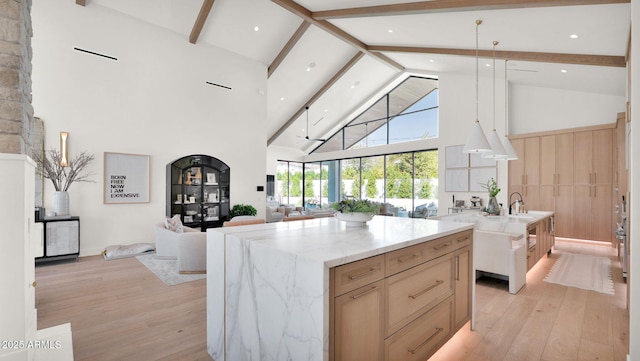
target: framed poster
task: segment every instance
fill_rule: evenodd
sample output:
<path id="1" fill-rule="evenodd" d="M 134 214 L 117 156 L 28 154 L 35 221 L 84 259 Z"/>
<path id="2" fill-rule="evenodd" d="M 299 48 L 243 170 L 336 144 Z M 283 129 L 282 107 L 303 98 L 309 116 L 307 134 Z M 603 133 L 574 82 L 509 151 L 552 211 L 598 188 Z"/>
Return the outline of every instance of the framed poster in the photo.
<path id="1" fill-rule="evenodd" d="M 450 192 L 460 192 L 458 191 L 469 192 L 469 170 L 465 168 L 461 169 L 445 169 L 445 191 Z"/>
<path id="2" fill-rule="evenodd" d="M 472 192 L 483 192 L 488 193 L 487 189 L 483 188 L 483 185 L 486 185 L 487 181 L 491 178 L 497 179 L 497 169 L 494 167 L 487 167 L 485 168 L 474 168 L 470 169 L 469 178 L 469 190 Z"/>
<path id="3" fill-rule="evenodd" d="M 105 204 L 140 203 L 149 203 L 149 198 L 150 172 L 149 168 L 150 158 L 148 155 L 140 155 L 104 152 L 104 195 L 103 199 Z"/>
<path id="4" fill-rule="evenodd" d="M 445 162 L 446 168 L 465 168 L 469 167 L 469 154 L 463 152 L 464 145 L 460 145 L 456 146 L 447 146 L 445 149 Z"/>

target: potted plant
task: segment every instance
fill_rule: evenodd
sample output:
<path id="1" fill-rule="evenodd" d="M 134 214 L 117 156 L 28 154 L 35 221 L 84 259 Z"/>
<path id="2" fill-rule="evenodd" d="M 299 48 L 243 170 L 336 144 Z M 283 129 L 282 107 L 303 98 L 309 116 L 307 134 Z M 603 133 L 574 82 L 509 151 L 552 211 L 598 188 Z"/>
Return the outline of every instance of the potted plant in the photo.
<path id="1" fill-rule="evenodd" d="M 61 165 L 61 156 L 59 152 L 53 148 L 41 154 L 34 152 L 33 159 L 37 166 L 37 172 L 45 178 L 51 180 L 55 190 L 53 197 L 53 204 L 55 215 L 65 215 L 69 214 L 69 201 L 68 188 L 75 182 L 94 182 L 89 178 L 93 174 L 86 171 L 86 167 L 94 160 L 94 155 L 84 151 L 69 160 L 68 166 Z"/>
<path id="2" fill-rule="evenodd" d="M 483 210 L 490 214 L 499 215 L 500 213 L 500 207 L 497 201 L 496 196 L 502 190 L 498 187 L 494 178 L 492 177 L 484 184 L 481 186 L 486 189 L 489 193 L 489 201 L 487 207 Z"/>
<path id="3" fill-rule="evenodd" d="M 361 200 L 353 198 L 348 198 L 332 204 L 331 207 L 339 212 L 335 216 L 341 220 L 347 222 L 347 226 L 362 226 L 366 224 L 366 222 L 372 219 L 374 214 L 380 214 L 380 204 L 366 199 Z"/>
<path id="4" fill-rule="evenodd" d="M 251 205 L 243 204 L 235 204 L 230 211 L 230 217 L 233 218 L 233 217 L 245 215 L 254 216 L 257 214 L 257 210 Z"/>

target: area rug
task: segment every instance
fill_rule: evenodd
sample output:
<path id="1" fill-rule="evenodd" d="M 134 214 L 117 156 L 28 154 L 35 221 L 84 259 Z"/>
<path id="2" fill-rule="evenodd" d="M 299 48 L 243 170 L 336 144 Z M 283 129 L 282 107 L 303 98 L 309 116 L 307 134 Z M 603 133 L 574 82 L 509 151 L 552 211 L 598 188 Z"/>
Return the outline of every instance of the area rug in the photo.
<path id="1" fill-rule="evenodd" d="M 144 265 L 166 284 L 170 286 L 202 279 L 206 278 L 206 274 L 180 274 L 177 270 L 177 260 L 158 259 L 155 254 L 136 255 L 136 259 Z"/>
<path id="2" fill-rule="evenodd" d="M 615 294 L 611 271 L 611 263 L 609 258 L 589 255 L 566 253 L 562 253 L 544 280 L 545 281 L 551 283 L 609 294 Z"/>

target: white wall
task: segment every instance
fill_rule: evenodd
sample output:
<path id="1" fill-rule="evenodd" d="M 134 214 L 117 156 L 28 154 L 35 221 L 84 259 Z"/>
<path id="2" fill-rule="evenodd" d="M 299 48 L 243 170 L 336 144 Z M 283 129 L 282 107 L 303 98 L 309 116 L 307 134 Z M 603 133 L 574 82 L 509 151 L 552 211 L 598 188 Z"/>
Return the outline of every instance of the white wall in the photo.
<path id="1" fill-rule="evenodd" d="M 536 87 L 513 84 L 510 88 L 510 119 L 512 120 L 510 132 L 513 135 L 605 124 L 616 123 L 617 114 L 626 110 L 626 100 L 624 96 L 618 96 L 602 94 Z"/>
<path id="2" fill-rule="evenodd" d="M 165 218 L 166 165 L 176 159 L 191 154 L 204 154 L 219 158 L 231 167 L 231 204 L 250 203 L 264 216 L 265 192 L 257 192 L 256 186 L 265 185 L 266 163 L 266 97 L 257 91 L 266 89 L 266 66 L 221 49 L 203 44 L 191 45 L 186 37 L 131 18 L 98 5 L 78 6 L 72 1 L 34 0 L 32 9 L 33 27 L 33 103 L 35 115 L 45 120 L 45 146 L 57 148 L 59 131 L 69 131 L 70 156 L 85 150 L 97 156 L 91 167 L 94 183 L 76 183 L 70 187 L 71 213 L 81 217 L 81 255 L 97 254 L 108 245 L 153 242 L 152 225 Z M 103 152 L 115 152 L 151 155 L 150 202 L 145 204 L 103 205 Z M 74 46 L 116 57 L 118 62 L 74 51 Z M 51 209 L 53 187 L 46 181 L 44 206 Z M 205 84 L 206 80 L 228 86 L 231 90 Z"/>

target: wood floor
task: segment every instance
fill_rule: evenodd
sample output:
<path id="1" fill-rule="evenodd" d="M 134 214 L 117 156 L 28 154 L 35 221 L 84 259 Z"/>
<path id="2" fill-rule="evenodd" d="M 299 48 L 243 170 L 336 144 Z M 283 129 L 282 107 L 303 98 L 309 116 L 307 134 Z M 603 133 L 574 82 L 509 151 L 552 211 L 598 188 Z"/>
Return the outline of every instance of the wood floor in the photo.
<path id="1" fill-rule="evenodd" d="M 472 331 L 466 326 L 430 360 L 434 361 L 563 360 L 605 360 L 625 361 L 628 350 L 628 335 L 629 321 L 626 306 L 626 285 L 620 276 L 620 265 L 615 255 L 615 248 L 557 241 L 554 253 L 550 258 L 544 258 L 528 273 L 526 286 L 516 295 L 509 295 L 505 282 L 481 279 L 477 288 L 477 329 Z M 206 281 L 202 280 L 168 287 L 134 258 L 104 261 L 100 256 L 80 258 L 78 262 L 37 266 L 36 271 L 36 306 L 38 310 L 38 329 L 70 322 L 72 327 L 75 360 L 211 360 L 206 350 Z M 546 283 L 543 279 L 561 252 L 584 253 L 611 257 L 616 294 L 609 295 Z"/>
<path id="2" fill-rule="evenodd" d="M 526 284 L 517 295 L 509 295 L 507 282 L 480 278 L 476 293 L 476 331 L 470 331 L 467 325 L 433 356 L 429 361 L 496 361 L 500 360 L 563 361 L 578 360 L 625 361 L 629 348 L 629 315 L 626 304 L 627 289 L 622 277 L 616 250 L 608 245 L 599 245 L 557 240 L 551 257 L 541 259 L 527 274 Z M 543 280 L 561 253 L 579 253 L 610 257 L 615 290 L 615 296 L 548 283 Z"/>

